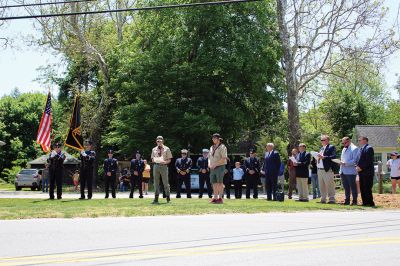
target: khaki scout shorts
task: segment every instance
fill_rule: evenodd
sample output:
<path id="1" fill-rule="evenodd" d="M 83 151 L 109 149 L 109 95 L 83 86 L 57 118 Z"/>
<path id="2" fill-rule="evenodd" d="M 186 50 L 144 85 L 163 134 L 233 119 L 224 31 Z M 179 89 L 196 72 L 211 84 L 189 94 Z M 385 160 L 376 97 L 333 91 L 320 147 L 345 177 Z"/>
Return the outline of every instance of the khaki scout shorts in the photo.
<path id="1" fill-rule="evenodd" d="M 210 180 L 212 184 L 217 183 L 223 183 L 224 174 L 225 166 L 226 165 L 222 165 L 210 170 Z"/>

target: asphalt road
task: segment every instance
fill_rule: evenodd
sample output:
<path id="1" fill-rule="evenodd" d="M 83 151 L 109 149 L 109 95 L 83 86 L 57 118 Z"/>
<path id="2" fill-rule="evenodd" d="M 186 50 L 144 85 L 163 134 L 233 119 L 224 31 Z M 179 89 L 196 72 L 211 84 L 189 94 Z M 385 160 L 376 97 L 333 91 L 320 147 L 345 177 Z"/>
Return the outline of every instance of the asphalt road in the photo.
<path id="1" fill-rule="evenodd" d="M 369 211 L 365 212 L 324 212 L 256 214 L 250 215 L 239 214 L 229 215 L 178 216 L 137 217 L 129 218 L 63 219 L 44 219 L 0 221 L 0 265 L 33 265 L 37 264 L 80 265 L 106 265 L 110 264 L 133 265 L 308 265 L 400 265 L 400 211 Z"/>

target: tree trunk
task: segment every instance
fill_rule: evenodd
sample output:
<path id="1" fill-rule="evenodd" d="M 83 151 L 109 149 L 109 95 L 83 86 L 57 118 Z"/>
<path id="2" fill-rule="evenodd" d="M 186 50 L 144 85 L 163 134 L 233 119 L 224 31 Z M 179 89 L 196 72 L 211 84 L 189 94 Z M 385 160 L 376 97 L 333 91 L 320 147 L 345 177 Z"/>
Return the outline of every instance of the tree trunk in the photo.
<path id="1" fill-rule="evenodd" d="M 294 64 L 294 57 L 291 48 L 289 38 L 289 34 L 286 23 L 285 18 L 285 14 L 286 14 L 284 5 L 283 0 L 277 0 L 277 10 L 278 22 L 280 33 L 280 37 L 284 55 L 283 57 L 287 91 L 288 124 L 289 135 L 288 137 L 289 141 L 288 150 L 289 155 L 290 150 L 298 145 L 301 137 L 300 126 L 299 112 L 298 101 L 298 93 L 296 76 Z"/>

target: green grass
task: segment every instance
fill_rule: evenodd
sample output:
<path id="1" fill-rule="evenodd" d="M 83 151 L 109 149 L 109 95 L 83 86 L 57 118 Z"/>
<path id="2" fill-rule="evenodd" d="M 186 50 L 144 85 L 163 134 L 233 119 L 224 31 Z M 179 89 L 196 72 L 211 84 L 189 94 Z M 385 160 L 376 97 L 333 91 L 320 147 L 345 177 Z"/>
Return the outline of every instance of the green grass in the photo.
<path id="1" fill-rule="evenodd" d="M 14 190 L 15 192 L 15 185 L 10 183 L 7 183 L 1 180 L 0 181 L 0 192 L 1 190 L 6 191 L 10 191 Z"/>
<path id="2" fill-rule="evenodd" d="M 207 199 L 172 199 L 172 203 L 166 204 L 165 199 L 161 199 L 159 205 L 151 205 L 151 199 L 98 199 L 81 201 L 73 199 L 53 200 L 55 201 L 40 199 L 0 199 L 0 219 L 57 218 L 92 217 L 104 217 L 108 216 L 115 217 L 145 216 L 166 215 L 189 215 L 212 214 L 241 213 L 291 212 L 327 210 L 345 211 L 350 210 L 358 210 L 371 209 L 358 206 L 351 207 L 339 205 L 319 204 L 316 200 L 307 203 L 291 201 L 279 202 L 273 202 L 260 199 L 256 200 L 251 199 L 233 200 L 225 200 L 225 204 L 210 204 Z"/>

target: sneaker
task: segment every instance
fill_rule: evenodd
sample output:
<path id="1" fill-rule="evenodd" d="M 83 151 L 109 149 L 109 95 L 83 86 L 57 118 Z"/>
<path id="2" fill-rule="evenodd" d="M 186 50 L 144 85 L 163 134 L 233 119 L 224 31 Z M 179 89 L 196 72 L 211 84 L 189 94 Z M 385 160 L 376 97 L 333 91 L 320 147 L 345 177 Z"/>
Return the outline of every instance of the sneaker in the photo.
<path id="1" fill-rule="evenodd" d="M 218 198 L 220 199 L 216 200 L 216 203 L 219 204 L 223 204 L 223 199 L 222 198 Z"/>
<path id="2" fill-rule="evenodd" d="M 216 203 L 217 203 L 217 199 L 213 198 L 211 198 L 213 199 L 209 202 L 213 204 Z"/>

